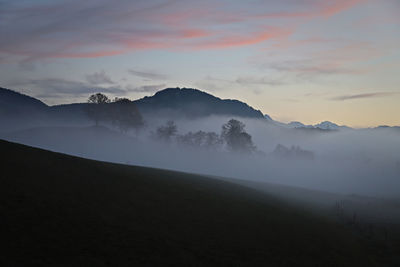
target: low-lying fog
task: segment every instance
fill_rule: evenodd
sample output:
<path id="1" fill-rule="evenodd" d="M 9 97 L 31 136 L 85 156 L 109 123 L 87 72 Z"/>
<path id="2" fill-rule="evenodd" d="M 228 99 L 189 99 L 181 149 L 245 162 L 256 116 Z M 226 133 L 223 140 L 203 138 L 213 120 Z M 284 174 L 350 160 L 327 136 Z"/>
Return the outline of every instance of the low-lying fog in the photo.
<path id="1" fill-rule="evenodd" d="M 221 133 L 222 125 L 228 122 L 232 117 L 209 117 L 196 120 L 175 120 L 177 132 L 165 138 L 157 137 L 157 128 L 166 124 L 166 120 L 160 118 L 146 121 L 146 127 L 138 132 L 121 133 L 110 126 L 93 126 L 89 121 L 87 127 L 55 126 L 40 127 L 10 132 L 0 132 L 0 137 L 9 140 L 51 150 L 94 159 L 127 164 L 146 166 L 219 176 L 283 184 L 340 193 L 387 197 L 398 197 L 400 193 L 400 133 L 392 130 L 352 130 L 328 131 L 289 129 L 274 125 L 266 121 L 235 118 L 246 125 L 245 130 L 252 138 L 253 144 L 258 148 L 252 153 L 237 153 L 230 151 L 226 143 L 208 146 L 188 144 L 182 136 L 190 132 L 199 131 Z"/>

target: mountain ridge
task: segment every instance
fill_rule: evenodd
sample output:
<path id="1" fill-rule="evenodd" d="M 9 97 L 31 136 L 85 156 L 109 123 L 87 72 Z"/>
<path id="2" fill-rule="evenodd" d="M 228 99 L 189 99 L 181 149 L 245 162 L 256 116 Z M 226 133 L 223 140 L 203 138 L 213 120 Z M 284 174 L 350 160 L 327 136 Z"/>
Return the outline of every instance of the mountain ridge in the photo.
<path id="1" fill-rule="evenodd" d="M 328 130 L 333 131 L 345 129 L 351 129 L 353 128 L 343 125 L 339 125 L 335 123 L 328 121 L 323 121 L 317 124 L 311 125 L 306 125 L 298 121 L 293 121 L 286 124 L 286 126 L 290 128 L 301 129 L 301 128 L 306 129 L 313 129 Z"/>
<path id="2" fill-rule="evenodd" d="M 44 103 L 38 99 L 21 93 L 16 91 L 1 87 L 0 88 L 0 115 L 9 115 L 13 113 L 28 112 L 34 110 L 43 110 L 49 107 Z"/>
<path id="3" fill-rule="evenodd" d="M 162 112 L 174 111 L 174 115 L 187 117 L 191 118 L 202 117 L 213 115 L 230 115 L 242 117 L 257 118 L 264 118 L 264 116 L 260 110 L 257 110 L 245 103 L 235 99 L 222 99 L 198 89 L 188 88 L 178 88 L 167 88 L 156 92 L 153 96 L 149 96 L 133 101 L 137 105 L 139 110 L 144 113 L 153 113 L 155 108 Z"/>
<path id="4" fill-rule="evenodd" d="M 140 111 L 146 115 L 151 116 L 168 115 L 178 117 L 196 118 L 214 115 L 223 115 L 243 117 L 263 119 L 264 117 L 261 111 L 253 108 L 247 104 L 238 100 L 232 99 L 222 99 L 200 90 L 191 88 L 167 88 L 157 92 L 152 96 L 147 96 L 136 100 L 132 100 L 137 106 Z M 34 107 L 35 111 L 47 113 L 60 114 L 66 114 L 79 116 L 83 116 L 83 110 L 87 103 L 74 103 L 49 106 L 36 98 L 24 95 L 12 90 L 4 88 L 0 88 L 0 103 L 4 102 L 8 105 L 2 105 L 3 109 L 9 114 L 25 111 L 14 103 L 25 102 L 25 105 Z"/>
<path id="5" fill-rule="evenodd" d="M 222 99 L 199 89 L 175 87 L 177 88 L 166 88 L 155 93 L 151 96 L 146 96 L 142 98 L 130 101 L 136 104 L 139 110 L 143 113 L 145 117 L 184 118 L 192 119 L 216 115 L 260 119 L 272 124 L 280 127 L 300 129 L 313 129 L 331 131 L 353 129 L 353 128 L 328 121 L 324 121 L 314 125 L 306 125 L 298 121 L 294 121 L 287 123 L 277 121 L 246 103 L 235 99 Z M 0 119 L 8 122 L 12 121 L 12 117 L 24 117 L 42 120 L 45 118 L 53 118 L 65 119 L 70 122 L 77 118 L 82 123 L 88 119 L 84 109 L 88 104 L 86 103 L 72 103 L 53 105 L 49 106 L 37 98 L 6 88 L 0 87 Z M 375 127 L 362 128 L 367 130 L 379 130 L 383 129 L 398 130 L 400 126 L 379 126 Z M 32 123 L 29 127 L 35 127 Z"/>

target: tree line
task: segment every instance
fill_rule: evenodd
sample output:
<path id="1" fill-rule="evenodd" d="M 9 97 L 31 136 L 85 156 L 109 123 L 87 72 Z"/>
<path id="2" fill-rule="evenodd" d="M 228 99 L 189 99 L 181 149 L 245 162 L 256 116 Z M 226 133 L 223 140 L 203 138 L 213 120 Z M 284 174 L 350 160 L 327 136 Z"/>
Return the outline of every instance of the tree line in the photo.
<path id="1" fill-rule="evenodd" d="M 257 147 L 253 144 L 252 137 L 245 129 L 246 125 L 242 122 L 236 119 L 232 119 L 222 125 L 220 134 L 213 132 L 198 131 L 196 132 L 189 132 L 185 134 L 178 134 L 177 126 L 174 121 L 169 121 L 164 125 L 159 126 L 156 131 L 151 133 L 151 137 L 156 140 L 167 143 L 173 142 L 186 147 L 198 149 L 219 150 L 225 145 L 228 150 L 235 153 L 250 154 L 255 153 L 265 155 L 262 151 L 257 150 Z M 88 103 L 86 110 L 88 117 L 98 126 L 100 122 L 110 123 L 121 131 L 125 133 L 132 129 L 137 130 L 144 126 L 145 123 L 141 114 L 134 102 L 126 98 L 115 98 L 112 100 L 105 95 L 100 93 L 92 94 L 88 99 Z M 280 144 L 278 144 L 272 155 L 283 158 L 306 159 L 314 159 L 314 154 L 312 151 L 304 150 L 297 146 L 293 146 L 288 148 Z"/>
<path id="2" fill-rule="evenodd" d="M 99 93 L 91 95 L 88 99 L 88 104 L 85 110 L 89 118 L 94 121 L 96 126 L 98 126 L 100 122 L 111 122 L 111 124 L 115 126 L 122 132 L 126 132 L 132 129 L 138 130 L 140 128 L 144 126 L 144 121 L 141 115 L 134 102 L 133 102 L 126 98 L 114 98 L 114 100 L 109 99 L 106 95 Z"/>
<path id="3" fill-rule="evenodd" d="M 178 144 L 196 148 L 203 148 L 217 150 L 225 143 L 230 151 L 244 153 L 251 153 L 257 150 L 252 141 L 251 135 L 245 131 L 245 124 L 235 119 L 230 119 L 226 124 L 222 125 L 221 133 L 199 131 L 197 132 L 189 132 L 183 135 L 177 135 L 177 125 L 172 121 L 168 121 L 165 125 L 158 127 L 152 136 L 158 140 L 165 142 L 169 142 L 176 141 Z M 86 108 L 86 112 L 89 118 L 98 126 L 100 122 L 110 122 L 121 130 L 121 132 L 126 132 L 132 129 L 138 129 L 144 126 L 144 121 L 139 111 L 133 102 L 126 98 L 116 98 L 112 100 L 102 93 L 98 93 L 91 95 L 88 99 L 88 104 Z"/>
<path id="4" fill-rule="evenodd" d="M 257 151 L 256 147 L 253 143 L 251 135 L 245 131 L 245 124 L 235 119 L 231 119 L 226 123 L 222 125 L 220 134 L 213 132 L 205 132 L 203 131 L 191 132 L 181 135 L 177 134 L 178 130 L 176 125 L 173 121 L 169 121 L 164 125 L 157 128 L 155 133 L 151 136 L 156 139 L 165 142 L 170 142 L 174 141 L 180 145 L 195 148 L 202 148 L 210 150 L 217 150 L 225 144 L 228 150 L 232 152 L 250 154 Z"/>

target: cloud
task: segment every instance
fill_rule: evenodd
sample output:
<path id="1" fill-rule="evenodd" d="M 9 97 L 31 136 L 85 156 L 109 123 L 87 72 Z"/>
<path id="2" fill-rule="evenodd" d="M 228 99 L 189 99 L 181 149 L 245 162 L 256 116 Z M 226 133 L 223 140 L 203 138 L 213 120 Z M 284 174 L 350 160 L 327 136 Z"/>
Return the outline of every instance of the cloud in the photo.
<path id="1" fill-rule="evenodd" d="M 86 79 L 89 83 L 94 85 L 105 84 L 115 84 L 115 82 L 104 72 L 106 71 L 102 71 L 100 72 L 96 72 L 92 74 L 86 75 Z"/>
<path id="2" fill-rule="evenodd" d="M 137 87 L 129 86 L 127 87 L 127 91 L 132 92 L 141 92 L 139 93 L 148 92 L 155 92 L 161 89 L 166 88 L 166 85 L 164 84 L 159 84 L 157 85 L 146 85 Z"/>
<path id="3" fill-rule="evenodd" d="M 277 79 L 271 79 L 267 77 L 260 77 L 248 76 L 246 77 L 241 77 L 237 78 L 235 82 L 241 85 L 268 85 L 272 86 L 281 85 L 285 83 L 281 80 Z"/>
<path id="4" fill-rule="evenodd" d="M 125 94 L 126 91 L 115 86 L 110 87 L 94 86 L 85 82 L 67 80 L 63 79 L 53 78 L 48 78 L 42 79 L 23 80 L 16 82 L 12 82 L 11 85 L 12 87 L 23 88 L 27 88 L 33 91 L 37 94 L 44 95 L 52 95 L 50 94 L 59 95 L 77 95 L 90 94 L 98 92 L 117 94 Z"/>
<path id="5" fill-rule="evenodd" d="M 329 39 L 318 37 L 314 37 L 310 38 L 295 40 L 290 40 L 286 38 L 286 39 L 279 40 L 279 42 L 275 42 L 265 49 L 266 51 L 271 50 L 281 49 L 283 50 L 295 47 L 301 47 L 319 44 L 325 44 L 334 43 L 338 41 L 339 40 L 333 39 Z"/>
<path id="6" fill-rule="evenodd" d="M 264 18 L 306 18 L 325 17 L 329 17 L 351 8 L 358 4 L 367 1 L 365 0 L 337 0 L 333 1 L 320 1 L 316 2 L 311 0 L 307 6 L 304 2 L 306 8 L 302 11 L 297 11 L 285 12 L 285 11 L 273 13 L 268 13 L 258 16 Z"/>
<path id="7" fill-rule="evenodd" d="M 339 1 L 330 1 L 330 4 L 325 4 L 328 2 L 321 2 L 319 3 L 323 6 L 320 10 L 319 15 L 324 16 L 332 16 L 345 10 L 349 9 L 358 4 L 364 2 L 368 1 L 366 0 L 341 0 Z"/>
<path id="8" fill-rule="evenodd" d="M 151 80 L 163 80 L 167 79 L 167 76 L 159 73 L 154 72 L 136 71 L 138 70 L 129 69 L 128 72 L 132 75 L 143 78 Z"/>
<path id="9" fill-rule="evenodd" d="M 17 60 L 33 61 L 46 58 L 92 58 L 119 55 L 140 50 L 162 49 L 175 50 L 180 49 L 205 50 L 247 46 L 270 40 L 281 40 L 294 33 L 293 26 L 299 24 L 279 21 L 283 18 L 304 17 L 310 18 L 331 16 L 353 7 L 362 0 L 334 0 L 324 3 L 314 0 L 301 2 L 301 9 L 295 0 L 284 4 L 270 1 L 262 2 L 257 5 L 244 2 L 229 3 L 229 7 L 219 2 L 211 1 L 174 1 L 168 0 L 146 1 L 142 0 L 130 1 L 109 1 L 103 0 L 95 1 L 61 0 L 59 1 L 4 1 L 0 10 L 1 23 L 0 35 L 8 38 L 0 38 L 0 56 Z M 274 24 L 271 18 L 279 18 L 278 24 Z M 260 10 L 268 10 L 268 13 L 260 14 Z"/>
<path id="10" fill-rule="evenodd" d="M 263 42 L 268 40 L 281 38 L 285 38 L 293 33 L 293 29 L 280 28 L 274 27 L 274 28 L 271 27 L 257 31 L 250 33 L 239 33 L 228 35 L 223 36 L 219 38 L 212 40 L 207 40 L 203 42 L 194 46 L 198 49 L 219 49 L 252 45 Z"/>
<path id="11" fill-rule="evenodd" d="M 394 95 L 399 94 L 399 92 L 375 92 L 373 93 L 356 94 L 348 95 L 344 95 L 331 98 L 330 98 L 331 100 L 342 101 L 356 99 L 372 98 L 381 97 L 393 96 Z"/>
<path id="12" fill-rule="evenodd" d="M 275 61 L 270 60 L 266 62 L 266 57 L 259 57 L 254 59 L 254 63 L 262 69 L 268 69 L 284 73 L 292 73 L 298 78 L 314 79 L 320 76 L 333 75 L 351 75 L 364 74 L 373 70 L 375 68 L 370 64 L 364 64 L 364 63 L 383 56 L 387 51 L 380 50 L 373 46 L 368 42 L 353 42 L 353 43 L 342 45 L 322 51 L 313 52 L 305 57 L 300 59 L 283 60 Z"/>
<path id="13" fill-rule="evenodd" d="M 268 64 L 268 68 L 271 69 L 282 72 L 291 72 L 295 73 L 300 76 L 317 75 L 347 74 L 353 74 L 358 73 L 358 71 L 347 67 L 342 66 L 342 64 L 338 64 L 330 62 L 325 62 L 312 59 L 306 59 L 304 60 L 295 60 L 285 61 L 273 63 Z"/>

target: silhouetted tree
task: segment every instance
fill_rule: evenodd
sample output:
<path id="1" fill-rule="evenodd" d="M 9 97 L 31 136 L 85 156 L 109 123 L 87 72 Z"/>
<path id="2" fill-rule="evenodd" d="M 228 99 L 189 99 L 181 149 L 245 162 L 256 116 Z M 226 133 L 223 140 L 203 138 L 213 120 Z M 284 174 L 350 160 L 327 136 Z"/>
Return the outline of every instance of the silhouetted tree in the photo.
<path id="1" fill-rule="evenodd" d="M 215 149 L 217 149 L 222 143 L 222 141 L 216 133 L 212 132 L 209 132 L 199 131 L 194 133 L 190 132 L 184 135 L 181 135 L 177 136 L 177 139 L 178 143 L 186 146 L 198 148 Z"/>
<path id="2" fill-rule="evenodd" d="M 92 95 L 88 98 L 88 103 L 99 104 L 103 104 L 110 103 L 110 99 L 105 95 L 101 93 L 97 93 Z"/>
<path id="3" fill-rule="evenodd" d="M 165 126 L 161 126 L 157 128 L 156 134 L 156 138 L 163 141 L 167 142 L 171 141 L 171 138 L 176 135 L 177 131 L 177 127 L 174 121 L 168 121 Z"/>
<path id="4" fill-rule="evenodd" d="M 87 114 L 90 119 L 94 120 L 96 126 L 98 125 L 99 121 L 105 120 L 107 119 L 107 115 L 106 104 L 110 103 L 110 99 L 105 95 L 101 93 L 97 93 L 92 95 L 88 98 L 88 104 L 89 104 L 86 109 Z"/>
<path id="5" fill-rule="evenodd" d="M 222 131 L 221 135 L 222 139 L 226 142 L 228 149 L 234 152 L 249 153 L 253 152 L 257 148 L 253 144 L 251 136 L 244 130 L 246 124 L 234 119 L 232 119 L 222 126 Z"/>
<path id="6" fill-rule="evenodd" d="M 111 103 L 112 110 L 110 110 L 111 119 L 113 124 L 117 126 L 122 132 L 126 132 L 131 129 L 138 129 L 144 125 L 143 119 L 141 115 L 134 102 L 133 102 L 126 98 L 115 98 L 112 104 Z"/>

